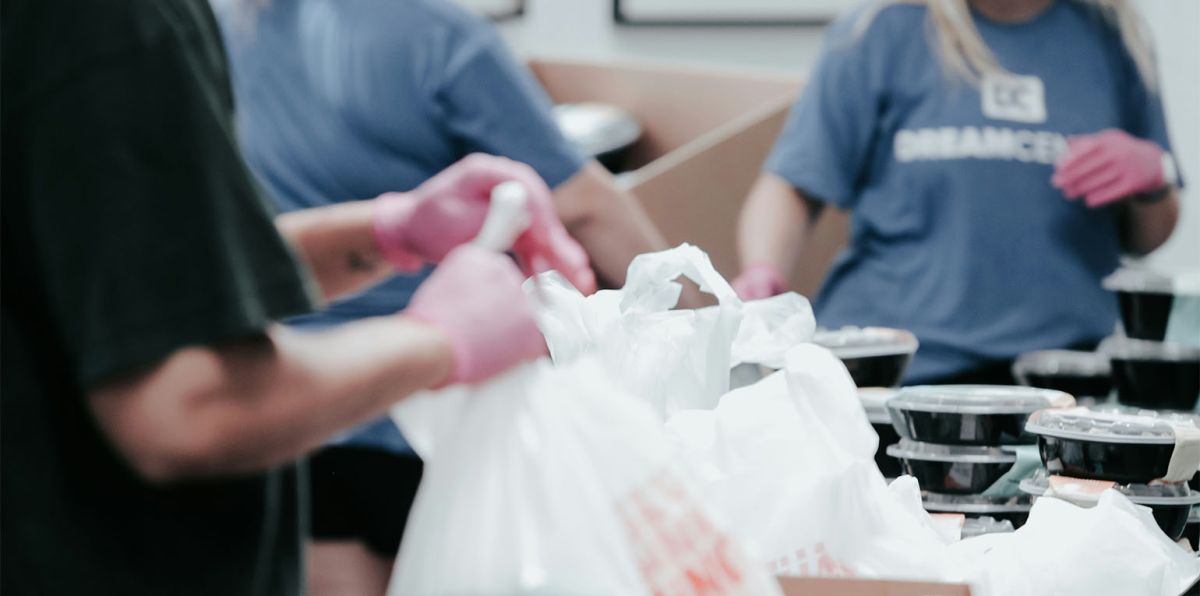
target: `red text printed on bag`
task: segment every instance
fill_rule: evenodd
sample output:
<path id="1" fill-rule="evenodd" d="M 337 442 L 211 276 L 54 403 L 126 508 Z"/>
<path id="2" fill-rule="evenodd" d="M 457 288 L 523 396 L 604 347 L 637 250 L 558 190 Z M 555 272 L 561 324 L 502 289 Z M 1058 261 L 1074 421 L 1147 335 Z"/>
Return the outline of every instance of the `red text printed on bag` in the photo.
<path id="1" fill-rule="evenodd" d="M 749 593 L 746 581 L 749 561 L 734 547 L 729 538 L 713 525 L 707 515 L 699 506 L 696 498 L 672 472 L 663 468 L 648 482 L 632 491 L 615 505 L 634 548 L 642 577 L 654 595 L 728 595 Z"/>
<path id="2" fill-rule="evenodd" d="M 833 558 L 828 552 L 823 542 L 819 542 L 810 548 L 801 548 L 793 552 L 791 556 L 787 556 L 774 560 L 769 563 L 770 572 L 775 575 L 801 576 L 852 577 L 857 574 L 847 565 Z"/>
<path id="3" fill-rule="evenodd" d="M 1116 482 L 1098 480 L 1084 479 L 1060 476 L 1051 476 L 1048 480 L 1050 494 L 1065 500 L 1092 502 L 1097 501 L 1101 493 L 1116 486 Z"/>
<path id="4" fill-rule="evenodd" d="M 945 520 L 955 524 L 960 528 L 964 527 L 966 518 L 965 514 L 957 513 L 931 513 L 930 516 L 936 520 Z"/>

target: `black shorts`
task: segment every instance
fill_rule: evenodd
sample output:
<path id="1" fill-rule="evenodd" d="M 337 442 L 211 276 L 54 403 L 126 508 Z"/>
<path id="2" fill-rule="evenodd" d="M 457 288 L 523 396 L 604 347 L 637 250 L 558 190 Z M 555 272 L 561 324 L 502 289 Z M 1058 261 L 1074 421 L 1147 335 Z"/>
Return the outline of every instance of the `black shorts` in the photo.
<path id="1" fill-rule="evenodd" d="M 397 554 L 406 523 L 422 474 L 422 462 L 414 454 L 402 455 L 375 448 L 354 446 L 328 446 L 316 452 L 309 460 L 309 478 L 311 501 L 311 533 L 314 540 L 361 540 L 374 552 L 392 558 Z"/>

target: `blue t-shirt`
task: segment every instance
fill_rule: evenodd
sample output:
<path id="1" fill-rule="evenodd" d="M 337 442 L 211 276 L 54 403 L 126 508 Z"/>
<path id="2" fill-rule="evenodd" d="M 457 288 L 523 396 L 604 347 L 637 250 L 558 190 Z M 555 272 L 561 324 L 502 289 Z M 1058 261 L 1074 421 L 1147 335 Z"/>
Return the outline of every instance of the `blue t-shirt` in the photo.
<path id="1" fill-rule="evenodd" d="M 238 137 L 247 162 L 283 212 L 344 201 L 372 198 L 384 192 L 410 190 L 471 152 L 491 153 L 530 164 L 552 188 L 578 173 L 585 161 L 555 127 L 549 100 L 528 71 L 514 59 L 490 24 L 446 0 L 290 0 L 270 2 L 255 12 L 238 11 L 239 2 L 216 3 L 230 61 L 237 106 Z M 391 314 L 403 308 L 429 270 L 417 275 L 397 276 L 356 296 L 334 302 L 318 312 L 289 322 L 308 328 L 321 328 L 365 317 Z M 363 429 L 351 442 L 407 449 L 390 421 L 384 419 Z"/>
<path id="2" fill-rule="evenodd" d="M 932 33 L 924 6 L 896 5 L 882 9 L 864 31 L 855 12 L 833 25 L 820 63 L 793 109 L 765 168 L 810 197 L 851 211 L 850 245 L 835 262 L 814 305 L 822 326 L 877 325 L 910 329 L 922 343 L 904 382 L 932 381 L 1017 356 L 1022 352 L 1093 342 L 1112 332 L 1116 317 L 1115 297 L 1101 288 L 1101 278 L 1118 266 L 1120 205 L 1091 210 L 1080 201 L 1068 201 L 1051 183 L 1054 162 L 1066 146 L 1066 137 L 1115 127 L 1170 149 L 1160 98 L 1145 87 L 1118 36 L 1093 10 L 1073 1 L 1059 0 L 1036 18 L 1019 24 L 1000 24 L 975 13 L 974 22 L 987 45 L 1013 77 L 988 77 L 976 87 L 945 72 L 930 41 Z"/>

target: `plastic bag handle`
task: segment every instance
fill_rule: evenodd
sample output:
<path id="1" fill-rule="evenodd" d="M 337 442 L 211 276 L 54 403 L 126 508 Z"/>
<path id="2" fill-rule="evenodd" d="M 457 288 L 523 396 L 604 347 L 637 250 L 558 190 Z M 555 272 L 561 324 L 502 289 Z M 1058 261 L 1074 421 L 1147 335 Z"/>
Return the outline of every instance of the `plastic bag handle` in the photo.
<path id="1" fill-rule="evenodd" d="M 519 181 L 508 181 L 496 185 L 491 192 L 488 212 L 479 232 L 472 243 L 479 247 L 496 252 L 504 252 L 511 249 L 516 239 L 532 224 L 532 217 L 527 206 L 528 194 L 524 186 Z"/>
<path id="2" fill-rule="evenodd" d="M 735 306 L 740 308 L 742 302 L 731 286 L 714 268 L 705 253 L 695 246 L 685 243 L 677 247 L 660 252 L 638 255 L 630 265 L 620 307 L 623 313 L 636 312 L 649 313 L 669 310 L 677 304 L 682 287 L 674 280 L 682 275 L 698 284 L 701 291 L 713 295 L 722 307 Z"/>

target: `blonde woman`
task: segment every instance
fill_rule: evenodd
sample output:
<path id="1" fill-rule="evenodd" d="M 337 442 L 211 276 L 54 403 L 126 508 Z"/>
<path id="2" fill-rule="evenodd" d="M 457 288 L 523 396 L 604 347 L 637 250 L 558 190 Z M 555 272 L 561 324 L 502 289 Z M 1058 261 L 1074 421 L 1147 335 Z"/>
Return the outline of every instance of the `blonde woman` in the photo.
<path id="1" fill-rule="evenodd" d="M 1010 382 L 1009 365 L 1017 354 L 1034 349 L 1090 346 L 1113 329 L 1117 305 L 1099 281 L 1117 266 L 1120 253 L 1147 254 L 1169 238 L 1178 217 L 1178 188 L 1150 45 L 1137 14 L 1126 0 L 932 0 L 870 3 L 834 25 L 823 54 L 746 203 L 738 226 L 743 272 L 734 285 L 746 299 L 760 298 L 782 291 L 811 224 L 826 204 L 852 212 L 850 244 L 832 267 L 815 303 L 819 323 L 830 328 L 851 324 L 893 326 L 913 330 L 922 344 L 904 382 Z"/>

